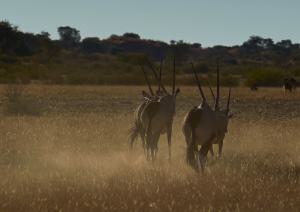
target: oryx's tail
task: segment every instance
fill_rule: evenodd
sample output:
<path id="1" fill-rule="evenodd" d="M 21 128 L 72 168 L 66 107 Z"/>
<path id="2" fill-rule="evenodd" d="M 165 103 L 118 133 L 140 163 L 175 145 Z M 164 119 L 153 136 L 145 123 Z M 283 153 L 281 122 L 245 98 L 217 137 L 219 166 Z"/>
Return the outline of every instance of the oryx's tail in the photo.
<path id="1" fill-rule="evenodd" d="M 186 152 L 186 160 L 187 164 L 196 169 L 197 165 L 197 161 L 195 153 L 197 150 L 195 142 L 195 127 L 192 118 L 193 118 L 193 114 L 194 110 L 197 108 L 195 108 L 189 112 L 185 118 L 185 119 L 183 127 L 183 133 L 185 137 L 187 147 Z"/>
<path id="2" fill-rule="evenodd" d="M 133 148 L 133 144 L 136 139 L 137 141 L 138 134 L 139 136 L 140 128 L 141 126 L 135 121 L 133 125 L 129 130 L 130 142 L 130 146 L 131 150 Z"/>

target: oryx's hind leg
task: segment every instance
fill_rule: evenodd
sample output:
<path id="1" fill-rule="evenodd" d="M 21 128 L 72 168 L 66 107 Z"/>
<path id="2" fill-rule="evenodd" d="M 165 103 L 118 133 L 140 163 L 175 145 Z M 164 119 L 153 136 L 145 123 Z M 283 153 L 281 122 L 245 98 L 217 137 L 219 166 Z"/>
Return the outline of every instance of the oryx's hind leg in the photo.
<path id="1" fill-rule="evenodd" d="M 151 144 L 152 140 L 151 125 L 152 120 L 150 118 L 148 125 L 145 135 L 145 144 L 147 149 L 147 153 L 146 157 L 148 161 L 149 159 L 150 161 L 152 153 L 151 152 Z"/>
<path id="2" fill-rule="evenodd" d="M 192 128 L 191 136 L 191 140 L 187 138 L 186 137 L 187 141 L 187 145 L 186 160 L 188 164 L 189 165 L 197 171 L 198 171 L 197 166 L 195 154 L 196 151 L 197 153 L 196 139 L 194 130 Z"/>
<path id="3" fill-rule="evenodd" d="M 168 148 L 169 157 L 169 161 L 171 161 L 171 144 L 172 130 L 172 124 L 171 122 L 168 126 L 167 133 Z"/>
<path id="4" fill-rule="evenodd" d="M 152 158 L 152 156 L 151 147 L 147 142 L 145 145 L 145 152 L 144 150 L 146 158 L 149 162 Z"/>
<path id="5" fill-rule="evenodd" d="M 152 134 L 151 143 L 151 157 L 153 162 L 156 158 L 157 153 L 158 149 L 158 145 L 157 145 L 159 140 L 160 134 L 160 132 L 156 132 L 153 136 Z"/>
<path id="6" fill-rule="evenodd" d="M 214 155 L 213 144 L 211 144 L 211 146 L 209 150 L 212 157 L 214 157 Z"/>
<path id="7" fill-rule="evenodd" d="M 144 129 L 142 128 L 141 128 L 139 133 L 140 133 L 141 140 L 143 149 L 145 156 L 147 153 L 147 148 L 145 136 L 146 133 Z"/>
<path id="8" fill-rule="evenodd" d="M 146 134 L 146 140 L 147 152 L 148 156 L 147 159 L 150 160 L 154 161 L 156 156 L 157 150 L 157 145 L 160 134 L 160 132 L 157 132 L 153 134 L 152 131 L 151 125 L 152 123 L 152 119 L 150 119 L 147 129 Z"/>
<path id="9" fill-rule="evenodd" d="M 210 141 L 206 142 L 201 146 L 199 153 L 199 162 L 202 170 L 204 173 L 205 164 L 206 166 L 207 156 L 208 152 L 211 146 L 212 145 Z"/>
<path id="10" fill-rule="evenodd" d="M 221 158 L 222 156 L 222 155 L 223 141 L 224 140 L 220 141 L 218 145 L 219 145 L 219 152 L 218 157 Z"/>
<path id="11" fill-rule="evenodd" d="M 151 159 L 151 148 L 147 148 L 146 151 L 146 158 L 149 162 Z"/>

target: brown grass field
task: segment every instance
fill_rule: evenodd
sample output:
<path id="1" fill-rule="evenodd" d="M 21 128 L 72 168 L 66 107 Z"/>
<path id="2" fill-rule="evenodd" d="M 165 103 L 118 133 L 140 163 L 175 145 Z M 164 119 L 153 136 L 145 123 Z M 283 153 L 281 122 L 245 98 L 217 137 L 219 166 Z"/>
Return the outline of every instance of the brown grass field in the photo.
<path id="1" fill-rule="evenodd" d="M 1 113 L 0 126 L 0 166 L 0 211 L 300 211 L 300 205 L 300 93 L 284 96 L 281 88 L 265 88 L 253 93 L 247 88 L 234 88 L 233 93 L 232 111 L 235 117 L 231 120 L 224 145 L 223 159 L 214 159 L 209 156 L 208 166 L 205 174 L 197 174 L 185 165 L 185 143 L 181 129 L 184 114 L 194 105 L 200 104 L 200 97 L 195 87 L 182 87 L 178 100 L 176 117 L 174 123 L 172 151 L 173 158 L 170 164 L 167 159 L 167 143 L 165 134 L 160 138 L 158 156 L 154 163 L 147 162 L 143 154 L 140 141 L 136 142 L 133 152 L 128 149 L 128 131 L 133 119 L 133 112 L 141 100 L 141 91 L 145 87 L 73 86 L 53 86 L 31 85 L 25 87 L 25 95 L 33 99 L 44 109 L 40 116 L 14 116 Z M 222 89 L 223 98 L 227 93 L 227 89 Z M 2 100 L 1 108 L 6 103 Z M 5 89 L 2 85 L 1 92 Z"/>

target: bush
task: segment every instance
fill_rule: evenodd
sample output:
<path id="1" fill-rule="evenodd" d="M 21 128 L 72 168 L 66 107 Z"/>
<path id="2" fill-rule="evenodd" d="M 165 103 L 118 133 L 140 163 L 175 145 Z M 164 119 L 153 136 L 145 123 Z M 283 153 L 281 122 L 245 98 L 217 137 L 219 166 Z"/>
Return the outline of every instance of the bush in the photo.
<path id="1" fill-rule="evenodd" d="M 229 75 L 225 75 L 227 76 L 223 76 L 220 80 L 220 83 L 222 86 L 235 87 L 239 85 L 239 79 L 235 77 Z"/>
<path id="2" fill-rule="evenodd" d="M 230 87 L 234 87 L 239 86 L 239 78 L 236 76 L 231 75 L 233 74 L 221 74 L 220 77 L 220 85 L 223 86 Z M 217 77 L 214 73 L 214 75 L 210 74 L 208 76 L 208 80 L 212 86 L 216 86 L 217 84 Z"/>
<path id="3" fill-rule="evenodd" d="M 253 71 L 247 76 L 246 83 L 249 86 L 281 86 L 283 82 L 283 80 L 286 76 L 286 75 L 283 71 L 275 69 L 264 69 L 262 70 L 257 70 Z"/>

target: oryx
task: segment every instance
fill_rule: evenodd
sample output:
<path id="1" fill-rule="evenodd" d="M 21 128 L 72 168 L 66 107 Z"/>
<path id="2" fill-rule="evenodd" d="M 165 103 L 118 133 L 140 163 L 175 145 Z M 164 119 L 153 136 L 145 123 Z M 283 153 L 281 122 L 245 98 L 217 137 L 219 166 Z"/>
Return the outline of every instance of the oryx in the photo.
<path id="1" fill-rule="evenodd" d="M 296 79 L 291 77 L 292 78 L 285 78 L 284 81 L 283 89 L 284 87 L 284 92 L 288 91 L 291 92 L 296 91 L 297 86 L 297 82 Z"/>
<path id="2" fill-rule="evenodd" d="M 226 110 L 220 110 L 219 105 L 220 90 L 219 77 L 219 64 L 217 70 L 217 96 L 216 96 L 214 109 L 210 107 L 207 101 L 201 86 L 199 79 L 195 70 L 193 64 L 192 65 L 193 70 L 197 84 L 199 90 L 202 98 L 202 103 L 198 106 L 191 109 L 187 114 L 184 119 L 183 128 L 183 133 L 185 137 L 187 147 L 186 156 L 187 163 L 198 170 L 199 164 L 196 162 L 199 162 L 201 166 L 202 170 L 204 170 L 207 154 L 210 149 L 212 150 L 212 145 L 215 143 L 219 144 L 219 155 L 221 155 L 223 143 L 224 138 L 227 131 L 228 122 L 231 116 L 229 112 L 230 97 L 231 89 L 229 90 L 229 94 L 227 102 L 227 106 Z M 201 146 L 199 152 L 198 150 L 198 146 Z"/>
<path id="3" fill-rule="evenodd" d="M 254 84 L 250 86 L 250 90 L 253 91 L 258 91 L 258 86 L 255 84 Z"/>
<path id="4" fill-rule="evenodd" d="M 142 112 L 147 104 L 152 101 L 156 101 L 158 100 L 158 96 L 161 95 L 161 89 L 160 82 L 156 94 L 154 92 L 149 81 L 147 74 L 143 66 L 141 66 L 141 69 L 144 75 L 146 83 L 147 83 L 150 94 L 149 95 L 146 91 L 142 91 L 143 100 L 142 102 L 137 108 L 134 113 L 134 122 L 129 132 L 130 136 L 130 148 L 132 149 L 134 142 L 137 138 L 139 134 L 141 139 L 144 152 L 145 150 L 145 130 L 141 122 L 141 116 Z M 162 63 L 161 61 L 160 70 L 160 74 L 159 81 L 161 81 Z"/>
<path id="5" fill-rule="evenodd" d="M 162 89 L 161 95 L 159 95 L 157 101 L 148 101 L 141 113 L 140 119 L 142 126 L 145 130 L 145 141 L 147 152 L 147 158 L 154 160 L 158 149 L 157 145 L 159 138 L 161 134 L 167 133 L 169 160 L 171 159 L 171 141 L 172 131 L 173 119 L 175 115 L 176 99 L 177 96 L 180 91 L 179 88 L 175 89 L 176 85 L 175 84 L 176 79 L 175 66 L 175 58 L 174 56 L 173 65 L 173 79 L 172 92 L 170 93 L 166 90 L 161 81 L 158 77 L 152 66 L 153 73 L 159 84 Z"/>

